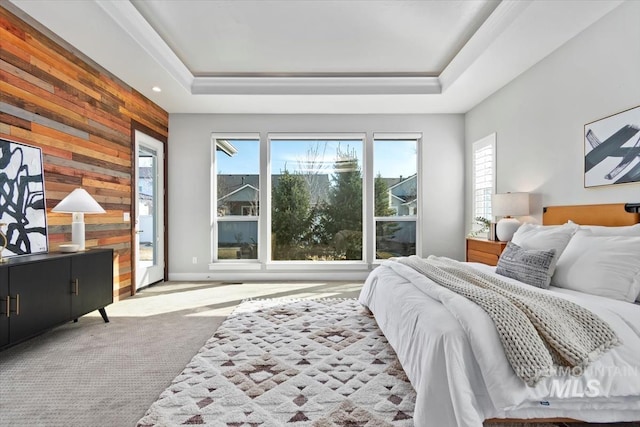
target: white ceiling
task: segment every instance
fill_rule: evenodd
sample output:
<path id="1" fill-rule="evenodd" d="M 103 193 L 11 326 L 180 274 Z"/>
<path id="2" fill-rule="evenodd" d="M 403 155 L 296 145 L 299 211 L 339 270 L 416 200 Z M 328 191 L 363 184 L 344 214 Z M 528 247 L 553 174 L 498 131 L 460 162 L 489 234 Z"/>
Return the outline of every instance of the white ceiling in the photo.
<path id="1" fill-rule="evenodd" d="M 363 75 L 380 73 L 397 75 L 409 73 L 437 76 L 498 5 L 498 0 L 459 1 L 368 1 L 218 1 L 200 2 L 166 1 L 132 0 L 134 6 L 195 76 L 228 75 L 299 75 L 348 74 Z"/>
<path id="2" fill-rule="evenodd" d="M 171 113 L 464 113 L 623 2 L 607 0 L 460 0 L 438 1 L 380 0 L 83 0 L 10 0 L 19 8 L 99 64 Z M 162 87 L 160 94 L 151 90 L 152 86 Z"/>

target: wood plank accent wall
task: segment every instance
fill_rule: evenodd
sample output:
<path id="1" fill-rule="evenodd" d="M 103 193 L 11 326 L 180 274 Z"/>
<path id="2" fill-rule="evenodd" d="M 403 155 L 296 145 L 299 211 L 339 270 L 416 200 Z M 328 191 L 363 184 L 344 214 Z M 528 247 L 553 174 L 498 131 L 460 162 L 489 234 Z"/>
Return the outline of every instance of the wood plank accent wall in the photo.
<path id="1" fill-rule="evenodd" d="M 50 251 L 56 251 L 60 244 L 71 242 L 71 215 L 51 213 L 51 209 L 75 187 L 83 187 L 105 208 L 106 215 L 85 215 L 87 247 L 113 248 L 116 258 L 114 262 L 114 298 L 119 299 L 134 293 L 132 257 L 133 237 L 132 223 L 123 221 L 124 212 L 134 212 L 134 129 L 142 129 L 166 144 L 168 135 L 168 113 L 96 64 L 67 47 L 53 35 L 46 35 L 0 5 L 0 137 L 40 147 L 43 151 L 46 202 Z"/>

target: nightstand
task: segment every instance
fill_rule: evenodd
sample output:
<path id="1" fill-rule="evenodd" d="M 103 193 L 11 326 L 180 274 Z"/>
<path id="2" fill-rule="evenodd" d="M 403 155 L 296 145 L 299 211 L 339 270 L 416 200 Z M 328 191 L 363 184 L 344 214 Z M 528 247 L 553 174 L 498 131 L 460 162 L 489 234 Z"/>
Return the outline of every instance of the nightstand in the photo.
<path id="1" fill-rule="evenodd" d="M 466 238 L 466 262 L 478 262 L 494 266 L 497 264 L 500 255 L 506 246 L 508 242 L 494 241 L 478 238 Z"/>

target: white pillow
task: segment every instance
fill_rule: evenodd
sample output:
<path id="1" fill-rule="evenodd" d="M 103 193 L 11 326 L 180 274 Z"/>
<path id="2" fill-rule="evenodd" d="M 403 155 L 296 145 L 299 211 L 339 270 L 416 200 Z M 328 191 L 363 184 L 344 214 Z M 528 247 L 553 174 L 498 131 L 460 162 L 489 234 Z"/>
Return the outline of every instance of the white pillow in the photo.
<path id="1" fill-rule="evenodd" d="M 560 226 L 544 226 L 533 224 L 524 224 L 520 226 L 514 235 L 511 241 L 517 245 L 527 250 L 542 250 L 547 251 L 555 248 L 555 255 L 553 263 L 549 269 L 549 274 L 553 275 L 557 262 L 574 234 L 578 229 L 577 224 L 567 223 Z"/>
<path id="2" fill-rule="evenodd" d="M 640 236 L 598 236 L 587 230 L 580 230 L 573 237 L 558 261 L 555 272 L 552 278 L 552 284 L 556 286 L 625 301 L 632 302 L 640 295 Z"/>
<path id="3" fill-rule="evenodd" d="M 594 235 L 603 236 L 640 236 L 640 224 L 636 224 L 631 226 L 603 226 L 583 225 L 579 225 L 579 230 L 587 230 L 592 231 Z"/>
<path id="4" fill-rule="evenodd" d="M 629 226 L 602 226 L 580 225 L 579 228 L 581 230 L 590 230 L 594 235 L 607 236 L 640 236 L 640 224 L 637 224 Z M 635 301 L 640 302 L 640 293 Z M 573 223 L 570 219 L 568 223 Z"/>

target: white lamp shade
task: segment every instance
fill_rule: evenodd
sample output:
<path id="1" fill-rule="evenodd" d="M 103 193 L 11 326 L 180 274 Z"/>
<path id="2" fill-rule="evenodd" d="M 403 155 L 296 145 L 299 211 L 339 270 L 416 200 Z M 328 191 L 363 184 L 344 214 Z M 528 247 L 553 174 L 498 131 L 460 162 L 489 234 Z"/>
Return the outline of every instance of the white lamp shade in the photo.
<path id="1" fill-rule="evenodd" d="M 52 210 L 52 212 L 67 213 L 106 213 L 106 212 L 87 191 L 81 188 L 76 188 L 57 205 Z"/>
<path id="2" fill-rule="evenodd" d="M 512 216 L 521 216 L 529 214 L 529 194 L 524 192 L 518 192 L 514 193 L 506 193 L 494 194 L 492 197 L 492 211 L 493 215 L 501 217 Z"/>
<path id="3" fill-rule="evenodd" d="M 72 213 L 72 243 L 77 246 L 78 250 L 85 251 L 85 234 L 84 213 L 107 213 L 87 191 L 81 188 L 76 188 L 57 205 L 52 210 L 52 212 L 65 213 Z"/>

